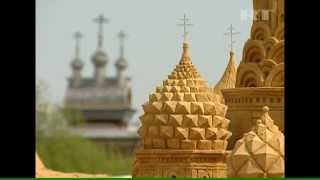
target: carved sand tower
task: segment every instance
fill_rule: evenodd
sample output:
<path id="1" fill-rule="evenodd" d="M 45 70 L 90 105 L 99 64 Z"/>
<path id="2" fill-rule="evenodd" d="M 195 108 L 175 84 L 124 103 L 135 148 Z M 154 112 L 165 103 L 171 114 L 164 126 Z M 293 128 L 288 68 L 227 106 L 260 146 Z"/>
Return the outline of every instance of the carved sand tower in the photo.
<path id="1" fill-rule="evenodd" d="M 142 139 L 143 143 L 143 147 L 136 152 L 136 160 L 133 169 L 133 177 L 227 177 L 226 154 L 227 140 L 232 134 L 227 130 L 229 122 L 225 117 L 227 107 L 215 100 L 212 88 L 209 87 L 206 80 L 202 79 L 196 68 L 192 63 L 189 53 L 189 44 L 184 41 L 182 56 L 180 62 L 168 77 L 168 79 L 163 81 L 163 85 L 156 88 L 156 92 L 149 96 L 149 101 L 143 104 L 144 113 L 140 118 L 142 125 L 138 132 Z"/>
<path id="2" fill-rule="evenodd" d="M 241 139 L 237 141 L 235 146 L 232 152 L 228 158 L 228 176 L 231 177 L 284 177 L 284 136 L 282 133 L 274 123 L 268 113 L 269 112 L 269 108 L 265 106 L 263 109 L 263 113 L 261 117 L 257 120 L 255 125 L 250 132 L 244 134 L 244 135 Z"/>
<path id="3" fill-rule="evenodd" d="M 284 45 L 284 0 L 253 0 L 253 4 L 255 15 L 251 30 L 251 35 L 245 44 L 243 51 L 242 60 L 237 70 L 237 78 L 235 88 L 222 90 L 226 105 L 228 106 L 227 118 L 231 119 L 230 128 L 233 134 L 229 142 L 229 148 L 232 148 L 236 140 L 242 137 L 243 133 L 248 132 L 259 116 L 260 116 L 261 106 L 270 106 L 270 114 L 281 131 L 284 131 Z"/>

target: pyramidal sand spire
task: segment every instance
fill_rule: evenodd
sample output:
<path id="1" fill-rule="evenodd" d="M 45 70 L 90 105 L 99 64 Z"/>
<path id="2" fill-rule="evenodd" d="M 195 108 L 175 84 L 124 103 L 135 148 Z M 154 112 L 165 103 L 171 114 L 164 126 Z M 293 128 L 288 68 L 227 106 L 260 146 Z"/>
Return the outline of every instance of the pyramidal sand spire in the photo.
<path id="1" fill-rule="evenodd" d="M 214 92 L 222 96 L 221 90 L 224 89 L 236 88 L 235 87 L 237 71 L 237 66 L 235 62 L 235 57 L 233 49 L 233 44 L 237 41 L 234 41 L 233 36 L 239 34 L 239 32 L 235 32 L 235 29 L 232 24 L 228 27 L 228 32 L 227 32 L 224 34 L 230 37 L 229 41 L 230 39 L 229 47 L 230 45 L 230 55 L 228 64 L 221 78 L 218 82 L 214 87 Z M 224 101 L 222 97 L 222 101 L 224 104 Z"/>
<path id="2" fill-rule="evenodd" d="M 138 133 L 142 140 L 142 146 L 136 152 L 136 160 L 133 168 L 132 177 L 227 177 L 226 155 L 227 155 L 226 149 L 231 133 L 228 129 L 230 121 L 224 117 L 228 107 L 216 100 L 216 96 L 213 92 L 213 88 L 209 87 L 207 81 L 203 79 L 198 71 L 192 62 L 189 50 L 189 44 L 186 39 L 187 33 L 186 28 L 188 19 L 184 16 L 182 25 L 184 28 L 184 38 L 181 59 L 174 69 L 163 82 L 160 86 L 156 87 L 155 92 L 149 95 L 149 100 L 142 105 L 144 113 L 139 117 L 141 124 Z M 206 168 L 207 172 L 197 172 L 201 168 Z"/>
<path id="3" fill-rule="evenodd" d="M 138 134 L 144 139 L 144 148 L 147 149 L 161 148 L 166 149 L 218 149 L 224 150 L 227 144 L 227 140 L 232 134 L 227 130 L 229 122 L 225 117 L 227 107 L 214 99 L 213 89 L 209 87 L 207 81 L 202 78 L 196 68 L 192 63 L 189 51 L 189 44 L 184 41 L 182 55 L 179 63 L 168 77 L 168 79 L 164 80 L 162 86 L 156 87 L 156 92 L 149 96 L 149 101 L 143 104 L 144 115 L 139 118 L 142 124 Z"/>
<path id="4" fill-rule="evenodd" d="M 228 64 L 223 74 L 223 75 L 216 85 L 214 87 L 214 92 L 222 96 L 221 89 L 226 89 L 235 88 L 236 79 L 237 71 L 237 66 L 235 60 L 234 52 L 232 51 L 230 51 L 230 55 Z"/>
<path id="5" fill-rule="evenodd" d="M 141 126 L 138 131 L 138 133 L 142 140 L 142 146 L 136 153 L 136 159 L 133 170 L 133 177 L 217 177 L 227 177 L 227 170 L 225 158 L 226 154 L 226 149 L 231 133 L 228 129 L 230 121 L 225 118 L 227 107 L 216 100 L 213 92 L 213 88 L 209 87 L 207 81 L 202 78 L 196 68 L 192 63 L 189 51 L 189 44 L 184 41 L 181 59 L 174 69 L 163 82 L 161 86 L 156 87 L 155 92 L 149 95 L 149 100 L 142 105 L 144 113 L 140 118 Z M 200 167 L 207 168 L 212 174 L 190 174 Z M 187 157 L 194 157 L 186 162 Z M 183 169 L 184 171 L 179 170 L 176 168 Z M 178 167 L 176 162 L 180 163 Z M 200 163 L 199 159 L 203 159 Z"/>

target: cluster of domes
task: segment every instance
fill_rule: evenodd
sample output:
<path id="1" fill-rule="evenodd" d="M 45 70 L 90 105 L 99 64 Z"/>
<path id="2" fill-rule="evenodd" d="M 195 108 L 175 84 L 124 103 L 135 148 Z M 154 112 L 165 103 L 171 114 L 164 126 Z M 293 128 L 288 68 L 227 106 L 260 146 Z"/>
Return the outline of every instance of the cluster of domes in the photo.
<path id="1" fill-rule="evenodd" d="M 251 131 L 245 134 L 241 139 L 237 141 L 233 150 L 229 156 L 228 161 L 228 165 L 229 177 L 284 177 L 284 135 L 273 122 L 271 118 L 268 113 L 269 109 L 268 107 L 264 107 L 262 116 L 257 120 L 256 124 Z"/>
<path id="2" fill-rule="evenodd" d="M 94 73 L 100 74 L 96 76 L 100 78 L 101 79 L 102 79 L 105 73 L 105 67 L 108 62 L 109 62 L 109 58 L 107 54 L 103 51 L 103 27 L 102 29 L 103 24 L 108 22 L 108 19 L 103 16 L 103 14 L 101 14 L 93 21 L 98 23 L 99 25 L 98 38 L 98 44 L 97 49 L 94 53 L 91 58 L 91 60 L 94 66 L 96 72 Z M 76 44 L 76 56 L 75 60 L 71 62 L 71 67 L 74 71 L 78 71 L 76 76 L 81 76 L 81 69 L 82 71 L 84 65 L 82 61 L 79 58 L 79 41 L 82 36 L 83 35 L 79 32 L 75 32 Z M 124 49 L 123 44 L 123 40 L 126 35 L 123 31 L 120 31 L 119 35 L 118 36 L 120 40 L 121 44 L 120 49 L 120 56 L 117 61 L 116 60 L 115 66 L 117 69 L 117 71 L 122 71 L 126 69 L 128 65 L 127 61 L 124 57 L 123 50 Z"/>
<path id="3" fill-rule="evenodd" d="M 272 0 L 262 1 L 254 0 L 254 8 L 257 20 L 253 22 L 250 39 L 244 45 L 242 61 L 237 69 L 235 62 L 234 53 L 230 51 L 230 57 L 228 65 L 222 77 L 213 89 L 209 87 L 206 80 L 202 79 L 199 73 L 191 61 L 187 43 L 183 43 L 183 53 L 179 63 L 168 77 L 160 86 L 156 87 L 155 92 L 149 95 L 149 101 L 143 104 L 144 114 L 139 117 L 142 124 L 138 131 L 143 141 L 143 148 L 136 152 L 137 158 L 135 162 L 133 175 L 137 177 L 226 177 L 228 172 L 228 177 L 284 177 L 284 136 L 269 115 L 269 109 L 266 105 L 270 103 L 277 113 L 272 113 L 275 119 L 279 111 L 282 113 L 283 94 L 281 94 L 284 84 L 284 38 L 283 34 L 284 26 L 283 17 L 284 13 L 283 9 L 284 5 L 283 0 L 278 1 Z M 229 115 L 236 124 L 232 126 L 234 135 L 229 141 L 232 149 L 229 155 L 227 149 L 228 140 L 232 134 L 228 129 L 230 121 L 226 117 L 227 107 L 224 103 L 230 103 Z M 274 11 L 268 14 L 268 20 L 264 19 L 262 10 Z M 256 118 L 262 106 L 262 115 L 257 121 Z M 188 20 L 184 15 L 184 27 Z M 233 139 L 239 139 L 233 147 Z M 252 126 L 252 121 L 256 119 L 256 124 Z M 277 87 L 275 88 L 257 88 L 259 87 Z M 234 91 L 223 90 L 235 88 Z M 231 27 L 230 35 L 234 34 Z M 186 40 L 186 30 L 184 36 Z"/>
<path id="4" fill-rule="evenodd" d="M 192 64 L 188 49 L 188 43 L 183 43 L 183 53 L 180 62 L 166 80 L 163 81 L 163 85 L 156 88 L 156 91 L 149 96 L 149 101 L 143 104 L 144 113 L 140 118 L 142 125 L 138 132 L 143 140 L 143 145 L 144 149 L 203 149 L 207 150 L 214 149 L 218 149 L 225 150 L 227 145 L 227 139 L 231 136 L 231 132 L 227 131 L 229 124 L 229 120 L 225 118 L 227 107 L 219 102 L 216 96 L 213 92 L 213 89 L 209 87 L 206 80 L 202 79 L 194 65 Z"/>

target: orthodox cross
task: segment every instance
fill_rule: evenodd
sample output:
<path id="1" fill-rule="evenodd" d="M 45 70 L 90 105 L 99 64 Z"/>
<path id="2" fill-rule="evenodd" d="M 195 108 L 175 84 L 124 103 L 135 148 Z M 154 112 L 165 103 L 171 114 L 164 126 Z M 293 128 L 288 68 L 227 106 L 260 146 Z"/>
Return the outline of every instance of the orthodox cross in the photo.
<path id="1" fill-rule="evenodd" d="M 127 34 L 126 34 L 122 31 L 120 31 L 118 35 L 118 36 L 120 43 L 120 56 L 123 57 L 124 55 L 124 40 L 127 36 Z"/>
<path id="2" fill-rule="evenodd" d="M 188 33 L 186 29 L 187 26 L 191 26 L 194 24 L 190 24 L 186 23 L 190 20 L 187 18 L 186 17 L 185 13 L 184 16 L 185 17 L 178 19 L 183 21 L 183 24 L 176 24 L 179 26 L 183 26 L 184 28 L 184 33 L 183 38 L 184 36 L 184 42 L 186 42 Z"/>
<path id="3" fill-rule="evenodd" d="M 228 29 L 229 32 L 228 32 L 224 34 L 230 36 L 230 41 L 231 51 L 233 51 L 233 45 L 235 42 L 233 39 L 233 35 L 241 34 L 238 32 L 234 32 L 235 29 L 233 28 L 232 24 L 231 24 Z"/>
<path id="4" fill-rule="evenodd" d="M 102 43 L 103 37 L 103 23 L 108 23 L 109 21 L 109 19 L 105 18 L 103 14 L 101 14 L 96 18 L 92 20 L 97 23 L 98 23 L 98 28 L 99 26 L 98 33 L 98 49 L 101 49 L 102 47 L 103 41 Z"/>
<path id="5" fill-rule="evenodd" d="M 75 37 L 76 44 L 75 48 L 76 58 L 79 58 L 80 50 L 80 40 L 83 36 L 81 32 L 79 31 L 78 31 L 74 33 L 74 39 Z"/>

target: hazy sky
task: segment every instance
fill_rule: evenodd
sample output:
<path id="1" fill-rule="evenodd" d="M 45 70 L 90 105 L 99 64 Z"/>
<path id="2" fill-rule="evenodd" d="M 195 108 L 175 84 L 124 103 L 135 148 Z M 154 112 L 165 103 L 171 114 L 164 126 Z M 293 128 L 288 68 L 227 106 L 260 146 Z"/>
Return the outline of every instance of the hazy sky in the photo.
<path id="1" fill-rule="evenodd" d="M 71 75 L 70 62 L 74 57 L 74 44 L 73 33 L 79 29 L 84 35 L 81 44 L 81 57 L 85 64 L 83 71 L 83 76 L 93 76 L 93 65 L 90 59 L 97 46 L 97 24 L 91 20 L 102 13 L 111 21 L 104 26 L 104 49 L 110 58 L 106 74 L 110 76 L 115 76 L 115 68 L 114 64 L 119 52 L 119 41 L 116 34 L 123 29 L 129 36 L 125 42 L 125 55 L 129 64 L 126 74 L 132 77 L 134 107 L 140 111 L 135 117 L 141 113 L 141 104 L 147 101 L 149 94 L 154 91 L 155 86 L 161 83 L 173 69 L 180 59 L 183 39 L 182 34 L 183 28 L 176 25 L 185 12 L 193 26 L 188 28 L 189 33 L 190 51 L 193 63 L 210 85 L 214 85 L 220 78 L 227 64 L 229 51 L 229 38 L 224 34 L 231 23 L 241 33 L 233 38 L 237 41 L 234 47 L 238 65 L 241 59 L 243 45 L 249 36 L 251 22 L 250 18 L 244 20 L 241 16 L 252 9 L 252 0 L 36 0 L 36 79 L 45 81 L 49 86 L 49 99 L 60 104 L 63 99 L 66 87 L 66 78 Z"/>

